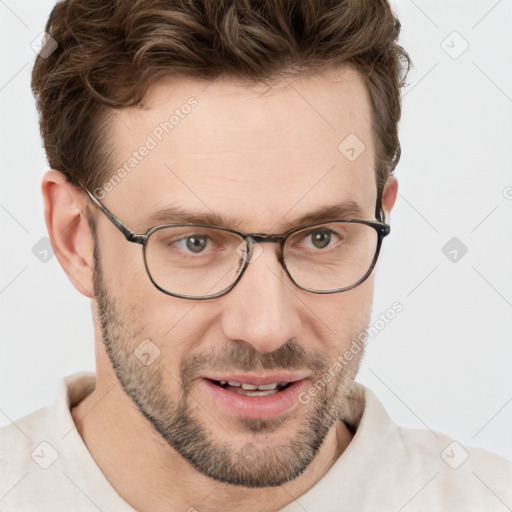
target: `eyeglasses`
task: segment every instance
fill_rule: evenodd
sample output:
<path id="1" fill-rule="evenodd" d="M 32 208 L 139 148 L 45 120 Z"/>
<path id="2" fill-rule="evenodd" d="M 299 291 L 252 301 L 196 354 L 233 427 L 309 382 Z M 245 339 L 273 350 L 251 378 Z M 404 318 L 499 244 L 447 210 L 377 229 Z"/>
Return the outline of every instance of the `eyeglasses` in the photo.
<path id="1" fill-rule="evenodd" d="M 199 300 L 219 297 L 229 292 L 238 283 L 250 262 L 256 258 L 262 250 L 260 243 L 279 243 L 277 258 L 291 281 L 302 290 L 318 294 L 338 293 L 352 289 L 367 279 L 375 266 L 384 237 L 390 233 L 390 226 L 382 222 L 356 219 L 343 219 L 297 227 L 281 235 L 277 234 L 255 233 L 248 234 L 232 229 L 218 226 L 191 224 L 167 224 L 151 227 L 143 234 L 135 234 L 100 202 L 87 188 L 82 187 L 93 201 L 123 234 L 128 242 L 142 244 L 145 267 L 151 281 L 163 293 L 180 298 Z"/>

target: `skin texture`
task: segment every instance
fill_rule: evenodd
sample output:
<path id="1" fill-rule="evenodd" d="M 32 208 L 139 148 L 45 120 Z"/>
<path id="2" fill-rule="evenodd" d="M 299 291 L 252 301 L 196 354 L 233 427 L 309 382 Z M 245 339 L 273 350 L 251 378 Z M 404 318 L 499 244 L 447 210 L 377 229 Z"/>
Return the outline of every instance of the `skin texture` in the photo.
<path id="1" fill-rule="evenodd" d="M 369 323 L 373 293 L 373 275 L 358 287 L 343 293 L 320 295 L 300 290 L 289 280 L 276 258 L 277 244 L 262 244 L 263 251 L 249 266 L 236 288 L 222 297 L 197 302 L 164 295 L 150 282 L 144 267 L 141 247 L 130 243 L 92 203 L 85 192 L 69 185 L 60 172 L 51 169 L 43 178 L 42 188 L 48 232 L 59 261 L 75 287 L 91 300 L 96 342 L 97 385 L 93 392 L 72 410 L 73 419 L 92 456 L 121 497 L 139 511 L 180 510 L 217 511 L 221 510 L 274 511 L 291 502 L 318 482 L 350 443 L 352 435 L 340 419 L 345 396 L 357 372 L 363 350 L 307 404 L 295 403 L 285 414 L 270 420 L 244 419 L 228 412 L 205 392 L 199 377 L 207 371 L 253 372 L 264 377 L 276 369 L 307 371 L 311 384 L 321 377 Z M 202 214 L 218 213 L 233 220 L 228 226 L 246 232 L 281 233 L 297 225 L 296 219 L 319 208 L 351 200 L 359 205 L 364 219 L 374 219 L 376 192 L 370 104 L 365 86 L 355 71 L 343 68 L 288 82 L 288 87 L 251 86 L 227 79 L 206 83 L 183 78 L 165 79 L 149 90 L 146 109 L 117 110 L 110 131 L 120 167 L 156 128 L 192 96 L 199 102 L 125 178 L 102 198 L 103 203 L 135 233 L 143 233 L 154 224 L 146 221 L 154 210 L 173 205 Z M 349 161 L 337 148 L 348 134 L 356 134 L 367 148 L 355 161 Z M 147 367 L 134 356 L 134 350 L 147 338 L 159 349 L 159 356 Z M 387 214 L 392 210 L 398 186 L 392 177 L 385 190 L 383 205 Z M 95 212 L 97 234 L 91 232 L 84 213 L 87 206 Z"/>

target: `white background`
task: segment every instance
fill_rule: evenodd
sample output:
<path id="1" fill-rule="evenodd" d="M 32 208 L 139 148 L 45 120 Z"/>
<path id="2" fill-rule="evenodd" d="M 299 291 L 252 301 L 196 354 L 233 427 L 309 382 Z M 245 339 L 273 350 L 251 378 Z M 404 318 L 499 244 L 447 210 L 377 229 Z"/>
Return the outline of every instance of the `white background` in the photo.
<path id="1" fill-rule="evenodd" d="M 402 23 L 401 41 L 415 63 L 403 95 L 403 116 L 400 128 L 402 158 L 396 172 L 401 187 L 392 220 L 392 235 L 386 239 L 379 267 L 374 305 L 374 320 L 395 301 L 401 301 L 404 309 L 371 340 L 359 379 L 379 396 L 393 420 L 402 425 L 445 432 L 464 445 L 485 447 L 512 460 L 512 348 L 511 344 L 512 292 L 512 37 L 512 0 L 398 1 L 392 4 Z M 48 168 L 38 132 L 37 117 L 29 86 L 30 74 L 35 55 L 29 44 L 42 31 L 54 1 L 0 0 L 0 109 L 1 174 L 0 179 L 0 324 L 2 328 L 0 363 L 0 426 L 52 402 L 60 378 L 80 370 L 94 370 L 94 342 L 89 301 L 71 285 L 55 257 L 43 264 L 32 252 L 33 245 L 47 235 L 40 189 L 41 177 Z M 455 236 L 469 249 L 453 263 L 441 250 Z"/>

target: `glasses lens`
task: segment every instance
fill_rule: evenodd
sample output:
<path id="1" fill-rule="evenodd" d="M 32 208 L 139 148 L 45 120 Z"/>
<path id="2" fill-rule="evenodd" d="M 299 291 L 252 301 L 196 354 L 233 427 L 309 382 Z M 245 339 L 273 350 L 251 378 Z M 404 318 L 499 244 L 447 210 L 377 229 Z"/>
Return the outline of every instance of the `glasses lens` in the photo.
<path id="1" fill-rule="evenodd" d="M 242 238 L 232 233 L 223 230 L 198 226 L 172 226 L 158 229 L 149 236 L 145 251 L 147 269 L 154 282 L 160 287 L 172 293 L 188 296 L 204 297 L 220 293 L 230 286 L 237 278 L 242 268 L 246 249 L 246 245 Z"/>
<path id="2" fill-rule="evenodd" d="M 352 286 L 367 274 L 373 262 L 378 244 L 378 233 L 374 228 L 366 224 L 351 222 L 333 222 L 326 224 L 305 229 L 295 233 L 288 239 L 284 249 L 284 259 L 289 273 L 296 283 L 305 288 L 321 291 L 333 290 Z"/>

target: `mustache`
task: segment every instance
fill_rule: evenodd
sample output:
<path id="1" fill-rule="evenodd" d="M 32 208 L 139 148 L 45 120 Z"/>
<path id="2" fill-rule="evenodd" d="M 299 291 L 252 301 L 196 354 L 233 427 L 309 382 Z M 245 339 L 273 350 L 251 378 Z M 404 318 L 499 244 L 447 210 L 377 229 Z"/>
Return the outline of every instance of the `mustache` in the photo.
<path id="1" fill-rule="evenodd" d="M 289 340 L 272 352 L 262 353 L 254 350 L 250 345 L 230 342 L 224 349 L 206 354 L 194 354 L 184 359 L 180 365 L 180 375 L 184 388 L 187 389 L 193 380 L 201 375 L 204 370 L 227 371 L 252 371 L 261 369 L 270 370 L 298 370 L 307 369 L 316 374 L 329 366 L 329 359 L 317 350 L 306 350 L 295 340 Z"/>

